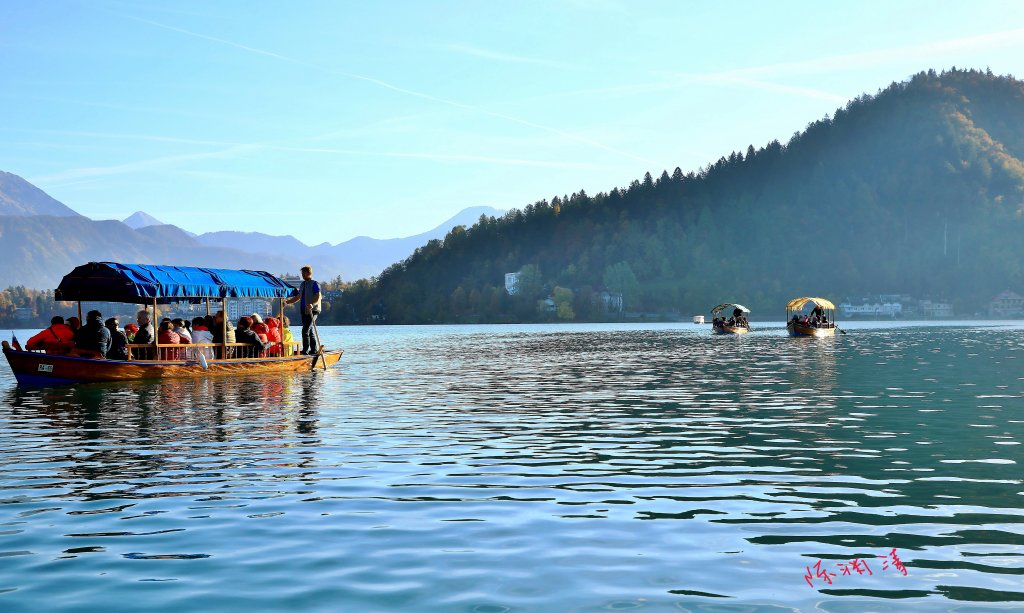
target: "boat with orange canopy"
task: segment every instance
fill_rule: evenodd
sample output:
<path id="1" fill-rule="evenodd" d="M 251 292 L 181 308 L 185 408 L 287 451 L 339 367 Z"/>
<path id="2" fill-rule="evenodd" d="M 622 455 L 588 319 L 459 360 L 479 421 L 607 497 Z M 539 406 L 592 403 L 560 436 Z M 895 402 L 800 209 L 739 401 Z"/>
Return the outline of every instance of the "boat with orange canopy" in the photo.
<path id="1" fill-rule="evenodd" d="M 81 383 L 129 381 L 147 379 L 179 378 L 307 371 L 319 366 L 325 369 L 337 363 L 342 355 L 342 350 L 325 351 L 321 345 L 318 355 L 303 355 L 296 351 L 296 343 L 277 342 L 277 350 L 257 351 L 250 345 L 229 342 L 180 345 L 152 344 L 144 345 L 128 344 L 128 360 L 113 360 L 76 353 L 52 353 L 24 350 L 2 341 L 2 350 L 20 385 L 47 386 Z M 151 321 L 158 323 L 159 305 L 187 302 L 194 304 L 206 303 L 206 313 L 210 313 L 211 301 L 220 302 L 221 310 L 227 313 L 227 300 L 242 298 L 258 298 L 279 303 L 282 320 L 285 300 L 297 295 L 297 290 L 280 279 L 264 271 L 92 262 L 76 268 L 63 278 L 55 293 L 56 301 L 77 301 L 80 312 L 82 301 L 99 301 L 144 305 L 152 308 Z M 221 338 L 227 338 L 227 322 L 225 317 Z"/>

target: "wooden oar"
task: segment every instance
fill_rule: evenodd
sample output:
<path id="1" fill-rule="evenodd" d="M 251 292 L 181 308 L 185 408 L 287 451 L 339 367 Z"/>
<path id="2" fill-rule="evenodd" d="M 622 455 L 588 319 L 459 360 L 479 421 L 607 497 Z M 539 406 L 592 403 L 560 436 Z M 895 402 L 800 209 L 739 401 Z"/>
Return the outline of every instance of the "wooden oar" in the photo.
<path id="1" fill-rule="evenodd" d="M 324 351 L 323 345 L 321 341 L 315 321 L 315 317 L 313 317 L 311 321 L 312 326 L 317 342 L 318 348 L 311 366 L 311 370 L 315 370 L 318 362 L 323 355 Z M 327 369 L 326 360 L 325 359 L 323 365 L 325 372 Z"/>

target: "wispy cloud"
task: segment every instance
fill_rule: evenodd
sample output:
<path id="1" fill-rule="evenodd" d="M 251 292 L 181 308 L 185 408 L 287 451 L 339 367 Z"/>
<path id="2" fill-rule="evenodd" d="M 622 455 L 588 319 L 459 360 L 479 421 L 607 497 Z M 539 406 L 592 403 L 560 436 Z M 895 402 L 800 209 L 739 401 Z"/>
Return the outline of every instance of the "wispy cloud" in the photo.
<path id="1" fill-rule="evenodd" d="M 562 169 L 612 170 L 606 166 L 559 161 L 538 160 L 515 158 L 506 158 L 465 154 L 456 154 L 421 152 L 376 151 L 336 148 L 283 146 L 272 145 L 268 149 L 287 152 L 301 153 L 363 156 L 422 159 L 437 161 L 464 161 L 513 166 L 527 166 Z"/>
<path id="2" fill-rule="evenodd" d="M 440 46 L 442 49 L 489 60 L 506 63 L 517 63 L 539 65 L 571 70 L 576 70 L 580 68 L 568 63 L 525 56 L 485 49 L 469 45 L 458 43 L 453 43 Z"/>
<path id="3" fill-rule="evenodd" d="M 214 115 L 184 110 L 176 107 L 165 107 L 132 105 L 111 103 L 107 101 L 100 102 L 74 98 L 46 96 L 28 96 L 21 92 L 0 92 L 0 98 L 8 99 L 23 103 L 31 101 L 59 103 L 63 105 L 70 104 L 75 104 L 88 107 L 108 109 L 120 111 L 140 112 L 165 115 L 170 114 L 187 117 L 208 118 L 219 118 Z"/>
<path id="4" fill-rule="evenodd" d="M 844 54 L 805 60 L 739 68 L 712 73 L 665 73 L 652 75 L 662 80 L 652 82 L 560 92 L 529 98 L 533 100 L 596 96 L 631 96 L 678 89 L 698 82 L 736 86 L 840 103 L 847 101 L 849 96 L 810 87 L 782 83 L 777 80 L 782 79 L 866 68 L 908 60 L 933 62 L 944 56 L 968 51 L 981 52 L 1004 48 L 1024 47 L 1024 28 L 1016 29 L 917 45 L 850 54 Z"/>
<path id="5" fill-rule="evenodd" d="M 769 81 L 722 74 L 716 74 L 704 75 L 696 74 L 694 75 L 680 75 L 685 81 L 694 82 L 715 83 L 738 86 L 750 89 L 794 95 L 800 97 L 824 100 L 831 102 L 845 103 L 849 97 L 814 88 L 789 85 Z"/>
<path id="6" fill-rule="evenodd" d="M 28 179 L 32 183 L 51 185 L 58 184 L 65 184 L 85 179 L 163 169 L 170 165 L 202 159 L 219 158 L 230 158 L 241 153 L 260 149 L 264 146 L 257 144 L 242 144 L 229 147 L 218 151 L 202 152 L 160 157 L 114 165 L 71 169 L 48 175 L 35 176 Z"/>
<path id="7" fill-rule="evenodd" d="M 852 54 L 845 54 L 819 58 L 744 68 L 718 73 L 717 77 L 754 78 L 781 78 L 864 68 L 884 64 L 890 64 L 897 60 L 925 60 L 932 62 L 943 55 L 967 51 L 978 52 L 1010 47 L 1024 47 L 1024 27 L 1004 31 L 904 47 L 899 47 Z"/>
<path id="8" fill-rule="evenodd" d="M 237 144 L 221 141 L 216 141 L 193 139 L 168 136 L 128 133 L 97 132 L 89 131 L 47 130 L 14 130 L 20 132 L 48 135 L 81 137 L 95 139 L 127 140 L 211 146 L 234 146 Z"/>
<path id="9" fill-rule="evenodd" d="M 368 123 L 364 123 L 354 126 L 348 126 L 328 131 L 303 139 L 308 142 L 318 142 L 357 137 L 370 136 L 378 136 L 382 134 L 394 134 L 411 131 L 415 128 L 416 122 L 421 120 L 427 115 L 419 114 L 417 115 L 404 115 L 387 118 Z"/>
<path id="10" fill-rule="evenodd" d="M 65 187 L 88 184 L 100 178 L 154 171 L 171 172 L 200 176 L 227 177 L 222 173 L 179 168 L 182 164 L 198 160 L 213 159 L 229 159 L 242 155 L 257 152 L 280 152 L 325 155 L 419 159 L 441 162 L 469 162 L 511 166 L 526 166 L 561 169 L 612 170 L 610 167 L 572 162 L 487 156 L 469 154 L 422 152 L 380 151 L 323 147 L 314 147 L 267 143 L 250 143 L 233 145 L 219 150 L 158 157 L 120 164 L 69 169 L 51 174 L 29 177 L 29 181 L 40 185 Z"/>
<path id="11" fill-rule="evenodd" d="M 130 15 L 120 15 L 123 17 L 192 37 L 228 46 L 251 53 L 285 62 L 310 68 L 332 75 L 362 81 L 404 95 L 476 113 L 547 132 L 571 141 L 620 156 L 650 164 L 654 162 L 630 152 L 613 147 L 576 134 L 503 113 L 409 89 L 372 77 L 355 73 L 330 69 L 320 65 L 293 58 L 273 52 L 237 43 Z"/>

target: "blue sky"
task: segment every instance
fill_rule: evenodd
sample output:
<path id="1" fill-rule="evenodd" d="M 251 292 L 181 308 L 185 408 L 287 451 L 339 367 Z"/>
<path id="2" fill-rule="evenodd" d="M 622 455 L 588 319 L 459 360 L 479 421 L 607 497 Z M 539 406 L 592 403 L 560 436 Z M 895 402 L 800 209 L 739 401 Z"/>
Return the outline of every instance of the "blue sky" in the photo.
<path id="1" fill-rule="evenodd" d="M 417 234 L 470 206 L 516 207 L 582 189 L 593 195 L 667 169 L 693 170 L 730 152 L 788 137 L 861 93 L 870 93 L 927 68 L 975 67 L 1024 78 L 1024 2 L 746 2 L 716 3 L 597 0 L 526 1 L 246 2 L 20 2 L 0 1 L 0 169 L 23 176 L 77 211 L 96 219 L 124 218 L 138 209 L 195 232 L 229 229 L 293 235 L 307 243 L 337 243 L 358 235 L 385 238 Z"/>

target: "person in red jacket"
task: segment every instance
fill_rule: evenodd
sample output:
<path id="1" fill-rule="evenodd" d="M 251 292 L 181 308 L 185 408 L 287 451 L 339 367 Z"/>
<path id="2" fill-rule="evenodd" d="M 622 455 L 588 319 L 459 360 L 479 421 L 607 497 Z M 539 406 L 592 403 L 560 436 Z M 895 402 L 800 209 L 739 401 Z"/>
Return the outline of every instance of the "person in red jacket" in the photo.
<path id="1" fill-rule="evenodd" d="M 251 328 L 257 335 L 262 342 L 268 342 L 269 327 L 266 323 L 262 322 L 258 322 L 253 324 Z"/>
<path id="2" fill-rule="evenodd" d="M 158 335 L 158 343 L 161 345 L 175 345 L 180 344 L 180 337 L 177 333 L 173 331 L 173 325 L 170 320 L 166 319 L 160 325 Z M 168 348 L 160 347 L 161 359 L 168 360 L 178 360 L 183 359 L 183 350 L 175 348 Z"/>
<path id="3" fill-rule="evenodd" d="M 51 320 L 51 325 L 28 340 L 26 344 L 26 350 L 43 350 L 49 353 L 56 353 L 61 354 L 66 353 L 74 347 L 74 332 L 71 327 L 66 324 L 62 316 L 54 316 Z"/>
<path id="4" fill-rule="evenodd" d="M 268 317 L 265 321 L 268 328 L 267 339 L 270 342 L 275 344 L 267 350 L 267 356 L 278 356 L 282 355 L 282 350 L 281 343 L 282 339 L 280 327 L 280 322 L 275 317 Z"/>

